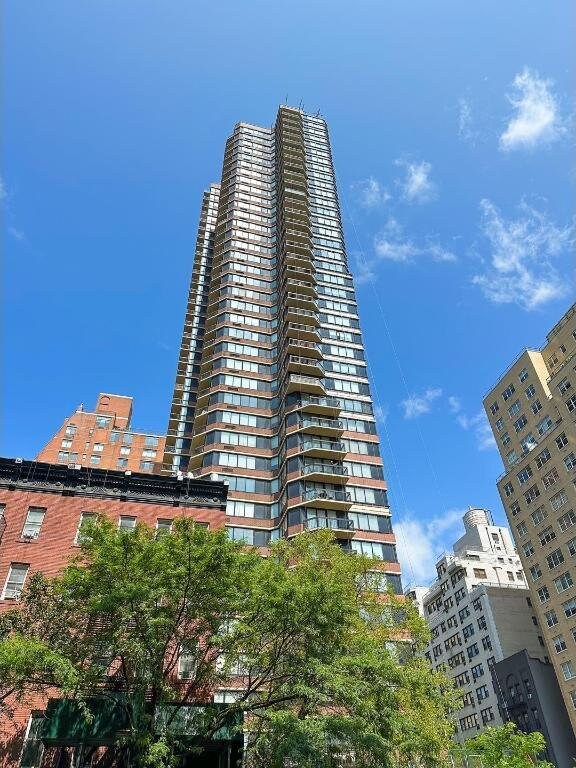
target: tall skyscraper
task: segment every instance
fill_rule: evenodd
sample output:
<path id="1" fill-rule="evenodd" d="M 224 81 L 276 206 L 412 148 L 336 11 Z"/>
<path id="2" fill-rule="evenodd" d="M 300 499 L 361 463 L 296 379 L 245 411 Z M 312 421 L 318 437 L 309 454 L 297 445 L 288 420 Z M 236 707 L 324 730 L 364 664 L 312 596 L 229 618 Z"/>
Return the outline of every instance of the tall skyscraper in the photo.
<path id="1" fill-rule="evenodd" d="M 204 195 L 180 355 L 169 422 L 163 468 L 166 473 L 191 473 L 197 477 L 215 476 L 229 483 L 228 524 L 231 536 L 262 547 L 277 537 L 294 535 L 303 529 L 331 528 L 344 548 L 382 559 L 383 584 L 390 583 L 397 592 L 402 590 L 352 278 L 348 267 L 326 121 L 293 108 L 281 106 L 273 129 L 238 123 L 226 144 L 221 182 L 212 185 Z"/>
<path id="2" fill-rule="evenodd" d="M 505 468 L 497 484 L 530 587 L 532 599 L 573 727 L 576 733 L 576 379 L 576 303 L 565 314 L 547 336 L 546 344 L 541 349 L 526 349 L 516 359 L 485 398 L 484 404 Z"/>

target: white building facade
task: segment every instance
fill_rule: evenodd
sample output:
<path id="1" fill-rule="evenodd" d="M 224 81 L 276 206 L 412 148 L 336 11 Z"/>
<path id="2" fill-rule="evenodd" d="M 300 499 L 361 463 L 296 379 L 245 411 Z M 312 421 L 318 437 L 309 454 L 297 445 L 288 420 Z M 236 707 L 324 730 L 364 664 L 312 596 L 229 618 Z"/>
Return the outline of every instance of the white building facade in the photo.
<path id="1" fill-rule="evenodd" d="M 531 656 L 544 660 L 546 651 L 529 598 L 529 593 L 520 561 L 507 528 L 493 525 L 490 513 L 484 509 L 470 509 L 463 518 L 466 533 L 453 545 L 453 554 L 445 554 L 437 563 L 437 579 L 426 589 L 415 587 L 406 594 L 416 602 L 431 631 L 431 640 L 424 652 L 432 669 L 444 671 L 461 693 L 461 708 L 454 713 L 457 741 L 461 742 L 476 735 L 485 726 L 502 724 L 497 696 L 492 683 L 491 668 L 494 663 L 520 650 L 527 649 Z"/>

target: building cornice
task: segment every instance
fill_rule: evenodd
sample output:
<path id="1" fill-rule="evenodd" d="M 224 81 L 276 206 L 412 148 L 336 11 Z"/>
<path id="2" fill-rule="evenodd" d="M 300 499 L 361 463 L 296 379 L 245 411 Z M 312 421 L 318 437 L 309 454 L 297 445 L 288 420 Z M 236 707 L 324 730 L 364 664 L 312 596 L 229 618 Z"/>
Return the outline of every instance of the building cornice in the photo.
<path id="1" fill-rule="evenodd" d="M 86 467 L 79 467 L 0 457 L 0 488 L 38 492 L 56 493 L 66 496 L 80 496 L 107 499 L 119 499 L 173 506 L 188 506 L 209 507 L 225 510 L 228 488 L 226 483 L 133 472 L 126 472 Z"/>

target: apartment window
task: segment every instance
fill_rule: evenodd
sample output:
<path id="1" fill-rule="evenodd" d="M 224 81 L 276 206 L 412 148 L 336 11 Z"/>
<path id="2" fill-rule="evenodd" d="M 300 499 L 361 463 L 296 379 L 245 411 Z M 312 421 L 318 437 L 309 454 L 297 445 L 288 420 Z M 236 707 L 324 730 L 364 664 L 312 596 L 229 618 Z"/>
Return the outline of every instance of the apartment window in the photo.
<path id="1" fill-rule="evenodd" d="M 173 521 L 170 519 L 158 518 L 156 524 L 156 528 L 157 534 L 168 533 L 172 532 L 172 527 Z"/>
<path id="2" fill-rule="evenodd" d="M 122 456 L 129 456 L 132 449 L 128 446 L 121 446 L 119 450 L 119 455 Z"/>
<path id="3" fill-rule="evenodd" d="M 534 555 L 535 551 L 531 541 L 529 541 L 522 545 L 522 546 L 525 557 L 530 557 Z"/>
<path id="4" fill-rule="evenodd" d="M 542 586 L 544 587 L 539 588 L 537 592 L 540 602 L 540 603 L 544 603 L 548 600 L 550 599 L 550 594 L 548 589 L 546 586 Z"/>
<path id="5" fill-rule="evenodd" d="M 147 447 L 154 448 L 158 446 L 159 442 L 159 441 L 158 437 L 152 436 L 146 436 L 144 442 L 144 446 Z"/>
<path id="6" fill-rule="evenodd" d="M 565 401 L 566 406 L 569 412 L 571 412 L 576 409 L 576 394 L 570 397 L 567 401 Z"/>
<path id="7" fill-rule="evenodd" d="M 524 368 L 518 373 L 519 380 L 522 384 L 528 377 L 528 372 L 526 368 Z"/>
<path id="8" fill-rule="evenodd" d="M 576 690 L 573 690 L 569 693 L 573 708 L 576 709 Z"/>
<path id="9" fill-rule="evenodd" d="M 122 434 L 122 442 L 126 445 L 131 445 L 133 440 L 133 434 L 127 432 Z"/>
<path id="10" fill-rule="evenodd" d="M 566 377 L 560 381 L 557 386 L 560 393 L 561 394 L 563 394 L 571 388 L 571 383 Z"/>
<path id="11" fill-rule="evenodd" d="M 495 423 L 496 428 L 499 432 L 500 431 L 503 429 L 504 425 L 503 419 L 501 418 L 499 418 Z"/>
<path id="12" fill-rule="evenodd" d="M 573 538 L 566 542 L 566 545 L 570 555 L 572 557 L 576 555 L 576 537 Z"/>
<path id="13" fill-rule="evenodd" d="M 495 415 L 499 410 L 499 406 L 497 402 L 495 401 L 490 407 L 490 411 L 492 415 Z"/>
<path id="14" fill-rule="evenodd" d="M 484 579 L 487 577 L 486 570 L 484 569 L 474 568 L 473 570 L 474 576 L 475 578 Z"/>
<path id="15" fill-rule="evenodd" d="M 556 534 L 552 526 L 547 526 L 539 535 L 539 539 L 542 546 L 544 546 L 552 541 L 556 538 Z"/>
<path id="16" fill-rule="evenodd" d="M 490 706 L 480 711 L 483 724 L 486 725 L 495 719 L 495 714 L 494 716 L 493 708 Z"/>
<path id="17" fill-rule="evenodd" d="M 510 481 L 503 486 L 503 490 L 506 496 L 507 497 L 508 497 L 514 493 L 514 490 L 513 485 Z"/>
<path id="18" fill-rule="evenodd" d="M 100 464 L 101 460 L 101 456 L 97 455 L 91 455 L 89 460 L 91 465 L 96 466 Z"/>
<path id="19" fill-rule="evenodd" d="M 514 426 L 515 430 L 517 433 L 521 431 L 526 425 L 527 424 L 527 420 L 524 414 L 518 419 L 518 420 L 514 422 Z"/>
<path id="20" fill-rule="evenodd" d="M 474 657 L 478 655 L 479 655 L 479 648 L 477 643 L 472 643 L 467 649 L 467 653 L 469 661 L 470 660 Z"/>
<path id="21" fill-rule="evenodd" d="M 487 628 L 487 624 L 486 620 L 484 616 L 482 616 L 478 618 L 477 622 L 478 628 L 479 630 L 483 630 Z"/>
<path id="22" fill-rule="evenodd" d="M 508 408 L 508 412 L 510 417 L 511 418 L 520 412 L 521 406 L 520 407 L 520 402 L 521 401 L 517 400 Z"/>
<path id="23" fill-rule="evenodd" d="M 535 458 L 537 468 L 541 468 L 551 457 L 550 451 L 546 448 Z"/>
<path id="24" fill-rule="evenodd" d="M 476 694 L 478 702 L 479 702 L 489 697 L 490 694 L 487 685 L 482 685 L 476 688 Z"/>
<path id="25" fill-rule="evenodd" d="M 560 491 L 552 497 L 551 496 L 550 502 L 552 509 L 556 511 L 562 506 L 567 503 L 568 499 L 566 494 L 564 490 Z"/>
<path id="26" fill-rule="evenodd" d="M 69 448 L 73 445 L 72 444 L 73 441 L 69 439 L 63 439 L 61 443 L 61 447 L 64 448 Z"/>
<path id="27" fill-rule="evenodd" d="M 130 532 L 134 530 L 136 526 L 136 517 L 130 516 L 119 516 L 119 522 L 118 526 L 120 530 Z"/>
<path id="28" fill-rule="evenodd" d="M 467 639 L 475 634 L 475 632 L 474 628 L 472 624 L 468 624 L 470 625 L 465 626 L 462 631 L 463 635 L 464 638 Z"/>
<path id="29" fill-rule="evenodd" d="M 502 443 L 505 447 L 510 441 L 510 437 L 508 433 L 509 432 L 504 432 L 501 437 Z"/>
<path id="30" fill-rule="evenodd" d="M 143 450 L 142 453 L 142 457 L 145 458 L 155 458 L 156 456 L 156 451 L 154 450 Z"/>
<path id="31" fill-rule="evenodd" d="M 525 522 L 521 522 L 517 524 L 516 529 L 519 535 L 519 536 L 523 536 L 527 534 L 528 532 L 527 526 L 526 526 Z"/>
<path id="32" fill-rule="evenodd" d="M 537 443 L 534 437 L 530 431 L 520 441 L 523 452 L 528 452 L 532 450 L 536 447 Z"/>
<path id="33" fill-rule="evenodd" d="M 529 480 L 533 475 L 530 465 L 528 465 L 517 474 L 517 478 L 520 484 L 523 484 Z"/>
<path id="34" fill-rule="evenodd" d="M 102 452 L 104 447 L 104 444 L 100 443 L 94 443 L 93 448 L 93 450 L 95 453 Z"/>
<path id="35" fill-rule="evenodd" d="M 558 450 L 562 450 L 567 444 L 568 446 L 568 440 L 565 433 L 563 431 L 555 440 Z"/>
<path id="36" fill-rule="evenodd" d="M 459 617 L 461 621 L 463 621 L 468 617 L 470 616 L 470 610 L 468 606 L 465 607 L 459 611 Z"/>
<path id="37" fill-rule="evenodd" d="M 546 519 L 548 515 L 547 510 L 543 507 L 545 506 L 541 506 L 535 510 L 531 513 L 531 517 L 534 527 L 540 524 Z"/>
<path id="38" fill-rule="evenodd" d="M 549 610 L 544 613 L 544 617 L 546 621 L 548 627 L 552 627 L 558 624 L 558 619 L 556 614 L 554 610 Z"/>
<path id="39" fill-rule="evenodd" d="M 552 638 L 552 640 L 556 653 L 561 653 L 567 649 L 567 645 L 562 635 L 561 634 Z"/>
<path id="40" fill-rule="evenodd" d="M 2 594 L 2 599 L 18 599 L 22 591 L 25 582 L 29 567 L 29 564 L 15 563 L 11 563 Z"/>
<path id="41" fill-rule="evenodd" d="M 41 739 L 44 716 L 43 712 L 33 712 L 29 720 L 27 728 L 22 752 L 19 764 L 19 768 L 37 768 L 41 765 L 44 747 Z"/>
<path id="42" fill-rule="evenodd" d="M 98 428 L 107 428 L 110 426 L 111 422 L 111 418 L 102 416 L 97 416 L 95 422 L 95 426 Z"/>
<path id="43" fill-rule="evenodd" d="M 559 527 L 562 532 L 566 531 L 567 529 L 576 524 L 576 515 L 571 509 L 569 511 L 563 514 L 558 520 Z"/>
<path id="44" fill-rule="evenodd" d="M 542 571 L 539 565 L 540 564 L 536 564 L 531 566 L 529 570 L 531 575 L 531 577 L 534 582 L 538 580 L 542 577 Z"/>
<path id="45" fill-rule="evenodd" d="M 572 452 L 563 458 L 563 462 L 567 471 L 570 471 L 576 467 L 576 453 Z"/>
<path id="46" fill-rule="evenodd" d="M 513 449 L 506 454 L 506 462 L 508 466 L 512 466 L 515 463 L 517 459 L 517 455 L 516 451 Z"/>
<path id="47" fill-rule="evenodd" d="M 527 504 L 529 504 L 533 501 L 540 496 L 540 491 L 537 485 L 535 484 L 524 493 L 524 497 Z"/>
<path id="48" fill-rule="evenodd" d="M 488 651 L 492 650 L 492 646 L 490 638 L 486 636 L 482 638 L 482 645 L 484 649 Z"/>
<path id="49" fill-rule="evenodd" d="M 29 507 L 21 535 L 25 538 L 31 538 L 35 539 L 39 536 L 41 528 L 46 512 L 46 508 L 34 507 Z"/>
<path id="50" fill-rule="evenodd" d="M 542 405 L 539 399 L 537 399 L 531 404 L 531 408 L 532 412 L 536 415 L 541 409 L 542 411 Z"/>
<path id="51" fill-rule="evenodd" d="M 533 384 L 532 384 L 527 387 L 525 391 L 525 395 L 527 399 L 531 399 L 535 394 L 535 388 Z"/>
<path id="52" fill-rule="evenodd" d="M 568 661 L 561 664 L 562 673 L 564 678 L 564 680 L 568 680 L 573 679 L 576 675 L 574 671 L 573 665 L 571 661 Z"/>
<path id="53" fill-rule="evenodd" d="M 514 394 L 515 390 L 514 384 L 510 384 L 502 393 L 502 397 L 504 401 L 506 401 Z"/>
<path id="54" fill-rule="evenodd" d="M 566 617 L 569 618 L 576 615 L 576 598 L 573 598 L 561 604 L 563 608 Z"/>
<path id="55" fill-rule="evenodd" d="M 481 663 L 477 665 L 476 665 L 471 668 L 471 672 L 474 680 L 478 679 L 484 675 L 484 668 L 482 663 Z"/>
<path id="56" fill-rule="evenodd" d="M 511 504 L 509 510 L 512 517 L 516 516 L 520 511 L 520 505 L 518 501 L 516 501 Z"/>
<path id="57" fill-rule="evenodd" d="M 152 471 L 154 467 L 154 462 L 150 461 L 141 461 L 140 464 L 140 469 L 143 471 Z"/>
<path id="58" fill-rule="evenodd" d="M 569 589 L 573 585 L 573 581 L 571 576 L 568 571 L 562 574 L 558 578 L 554 579 L 554 583 L 556 590 L 559 594 Z"/>
<path id="59" fill-rule="evenodd" d="M 65 431 L 65 435 L 69 437 L 71 437 L 75 435 L 77 431 L 77 429 L 75 425 L 71 424 L 66 427 Z"/>
<path id="60" fill-rule="evenodd" d="M 547 416 L 539 422 L 536 426 L 537 430 L 540 435 L 544 434 L 554 426 L 552 421 L 550 417 Z"/>
<path id="61" fill-rule="evenodd" d="M 547 560 L 548 568 L 551 570 L 557 567 L 564 562 L 564 557 L 561 549 L 557 549 L 547 556 Z"/>
<path id="62" fill-rule="evenodd" d="M 58 454 L 58 461 L 61 462 L 67 462 L 69 458 L 69 452 L 65 451 L 59 451 Z"/>
<path id="63" fill-rule="evenodd" d="M 478 719 L 476 714 L 472 714 L 459 719 L 461 731 L 465 731 L 474 728 L 478 729 Z"/>
<path id="64" fill-rule="evenodd" d="M 194 678 L 196 672 L 197 658 L 196 646 L 192 644 L 185 644 L 180 647 L 178 659 L 178 677 L 181 679 L 190 679 Z"/>
<path id="65" fill-rule="evenodd" d="M 118 442 L 120 438 L 120 433 L 116 431 L 112 431 L 109 436 L 109 442 L 112 443 Z"/>
<path id="66" fill-rule="evenodd" d="M 88 512 L 82 512 L 79 521 L 74 541 L 75 544 L 81 544 L 81 530 L 85 523 L 90 522 L 95 522 L 98 516 L 94 513 Z"/>
<path id="67" fill-rule="evenodd" d="M 116 463 L 118 468 L 123 468 L 127 467 L 128 463 L 128 459 L 120 457 L 121 458 L 118 458 Z"/>
<path id="68" fill-rule="evenodd" d="M 558 482 L 560 478 L 557 470 L 554 468 L 548 472 L 542 479 L 544 486 L 546 489 L 550 487 Z"/>

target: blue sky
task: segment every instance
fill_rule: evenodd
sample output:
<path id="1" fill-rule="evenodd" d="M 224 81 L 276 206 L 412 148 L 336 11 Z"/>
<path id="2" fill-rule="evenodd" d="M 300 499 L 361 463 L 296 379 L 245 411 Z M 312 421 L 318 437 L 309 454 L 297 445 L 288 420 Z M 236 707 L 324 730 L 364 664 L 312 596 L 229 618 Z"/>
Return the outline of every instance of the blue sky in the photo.
<path id="1" fill-rule="evenodd" d="M 498 522 L 504 519 L 494 483 L 502 468 L 480 415 L 482 397 L 523 346 L 536 346 L 574 299 L 571 257 L 574 176 L 571 171 L 574 70 L 570 49 L 576 26 L 572 2 L 417 0 L 304 0 L 192 2 L 183 0 L 28 0 L 4 5 L 5 124 L 2 178 L 4 295 L 2 455 L 32 457 L 80 401 L 91 407 L 99 390 L 135 396 L 135 428 L 162 431 L 166 426 L 202 190 L 220 175 L 224 141 L 238 120 L 270 126 L 281 101 L 321 111 L 329 123 L 351 264 L 357 278 L 358 298 L 376 399 L 381 409 L 381 438 L 406 583 L 428 579 L 435 557 L 458 535 L 460 513 L 470 505 L 491 507 Z"/>

